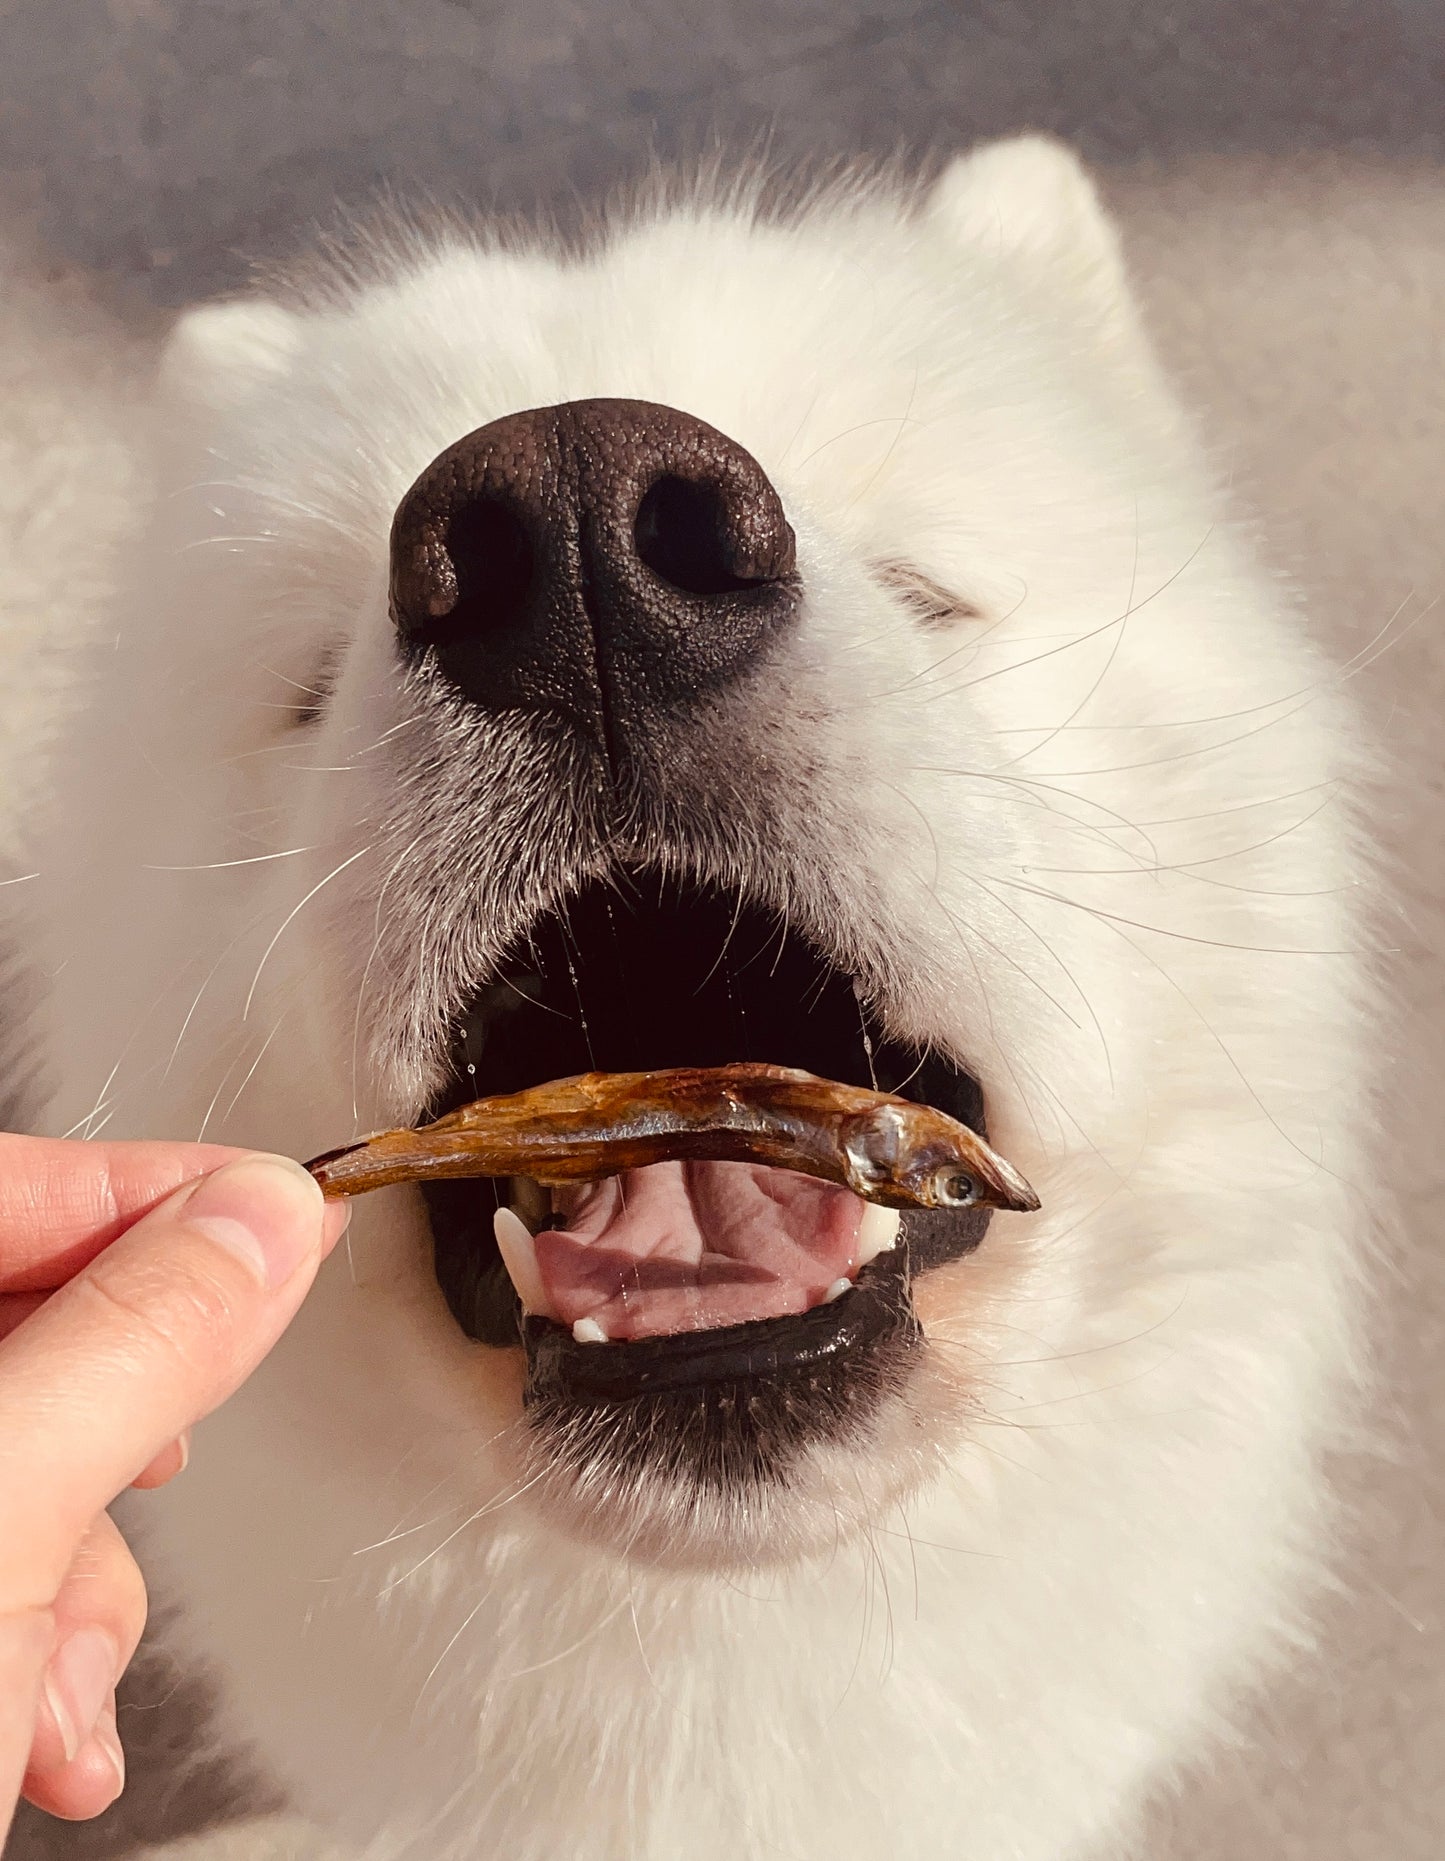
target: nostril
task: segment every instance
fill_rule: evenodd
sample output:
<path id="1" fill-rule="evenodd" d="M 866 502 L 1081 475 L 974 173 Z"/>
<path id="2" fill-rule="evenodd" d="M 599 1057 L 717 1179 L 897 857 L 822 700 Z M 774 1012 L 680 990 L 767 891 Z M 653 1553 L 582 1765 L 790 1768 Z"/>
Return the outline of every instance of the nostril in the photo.
<path id="1" fill-rule="evenodd" d="M 492 497 L 465 502 L 450 517 L 443 537 L 456 595 L 445 615 L 449 623 L 462 631 L 491 630 L 515 618 L 526 601 L 534 573 L 534 550 L 525 525 L 509 505 Z"/>
<path id="2" fill-rule="evenodd" d="M 634 543 L 639 559 L 663 581 L 685 592 L 706 596 L 717 595 L 755 586 L 773 577 L 738 572 L 753 565 L 739 563 L 723 489 L 715 483 L 690 480 L 671 473 L 658 478 L 641 499 L 634 525 Z"/>
<path id="3" fill-rule="evenodd" d="M 430 646 L 473 637 L 484 639 L 521 616 L 529 600 L 535 571 L 533 543 L 524 520 L 508 503 L 491 495 L 469 498 L 446 513 L 409 512 L 404 504 L 393 532 L 392 596 L 394 619 L 405 637 Z"/>

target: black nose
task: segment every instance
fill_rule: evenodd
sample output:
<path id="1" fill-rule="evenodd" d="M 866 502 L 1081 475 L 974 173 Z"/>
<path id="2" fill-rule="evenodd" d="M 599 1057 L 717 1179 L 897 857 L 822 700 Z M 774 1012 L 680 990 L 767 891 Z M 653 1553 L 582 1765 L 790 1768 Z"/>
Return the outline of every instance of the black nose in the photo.
<path id="1" fill-rule="evenodd" d="M 391 532 L 392 615 L 406 650 L 416 658 L 432 653 L 445 676 L 478 708 L 549 713 L 590 734 L 611 758 L 639 744 L 667 712 L 685 707 L 742 675 L 796 611 L 795 540 L 776 492 L 753 456 L 708 424 L 660 404 L 596 398 L 512 414 L 466 436 L 432 462 L 400 503 Z"/>

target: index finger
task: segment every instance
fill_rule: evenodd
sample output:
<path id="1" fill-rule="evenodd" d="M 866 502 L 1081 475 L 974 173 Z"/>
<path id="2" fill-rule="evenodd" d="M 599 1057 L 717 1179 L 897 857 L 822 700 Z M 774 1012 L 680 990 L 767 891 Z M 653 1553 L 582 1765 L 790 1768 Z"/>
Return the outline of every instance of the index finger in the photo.
<path id="1" fill-rule="evenodd" d="M 94 1143 L 0 1133 L 0 1294 L 53 1290 L 71 1278 L 131 1225 L 186 1182 L 202 1176 L 244 1153 L 222 1145 L 141 1141 Z"/>

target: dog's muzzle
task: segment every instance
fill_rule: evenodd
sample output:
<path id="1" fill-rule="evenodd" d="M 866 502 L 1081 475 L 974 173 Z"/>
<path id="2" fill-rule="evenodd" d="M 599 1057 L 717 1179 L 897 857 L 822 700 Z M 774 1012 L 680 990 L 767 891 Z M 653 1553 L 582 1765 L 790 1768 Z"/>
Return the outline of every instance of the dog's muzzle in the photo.
<path id="1" fill-rule="evenodd" d="M 438 1281 L 459 1326 L 477 1342 L 526 1352 L 526 1403 L 534 1434 L 571 1465 L 739 1491 L 789 1478 L 812 1443 L 862 1437 L 885 1394 L 902 1385 L 920 1340 L 909 1294 L 914 1273 L 979 1245 L 987 1211 L 915 1212 L 883 1234 L 851 1192 L 742 1164 L 662 1162 L 562 1197 L 526 1180 L 437 1182 L 426 1190 Z M 401 653 L 474 713 L 517 722 L 562 783 L 610 788 L 611 818 L 626 822 L 628 797 L 658 799 L 690 722 L 725 701 L 780 653 L 803 603 L 793 532 L 776 491 L 749 452 L 701 420 L 647 401 L 589 400 L 515 413 L 465 436 L 430 464 L 399 505 L 391 536 L 391 602 Z M 926 1050 L 890 1040 L 854 982 L 769 903 L 682 876 L 623 844 L 621 828 L 605 866 L 555 897 L 493 957 L 450 1029 L 448 1079 L 426 1113 L 583 1071 L 645 1071 L 755 1059 L 919 1098 L 983 1131 L 983 1100 L 970 1074 Z M 690 849 L 674 824 L 676 864 L 686 872 Z"/>

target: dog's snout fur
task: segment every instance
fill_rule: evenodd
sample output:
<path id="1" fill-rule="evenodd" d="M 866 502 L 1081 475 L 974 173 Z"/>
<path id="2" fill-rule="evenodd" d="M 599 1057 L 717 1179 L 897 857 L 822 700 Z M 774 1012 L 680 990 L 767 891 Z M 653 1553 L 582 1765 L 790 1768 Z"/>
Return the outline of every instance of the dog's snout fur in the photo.
<path id="1" fill-rule="evenodd" d="M 434 657 L 450 682 L 481 710 L 547 712 L 568 722 L 613 760 L 646 739 L 658 718 L 743 675 L 796 610 L 795 540 L 778 495 L 755 458 L 702 420 L 651 402 L 593 398 L 516 413 L 473 432 L 441 454 L 410 489 L 396 513 L 390 545 L 393 618 L 409 655 Z"/>

